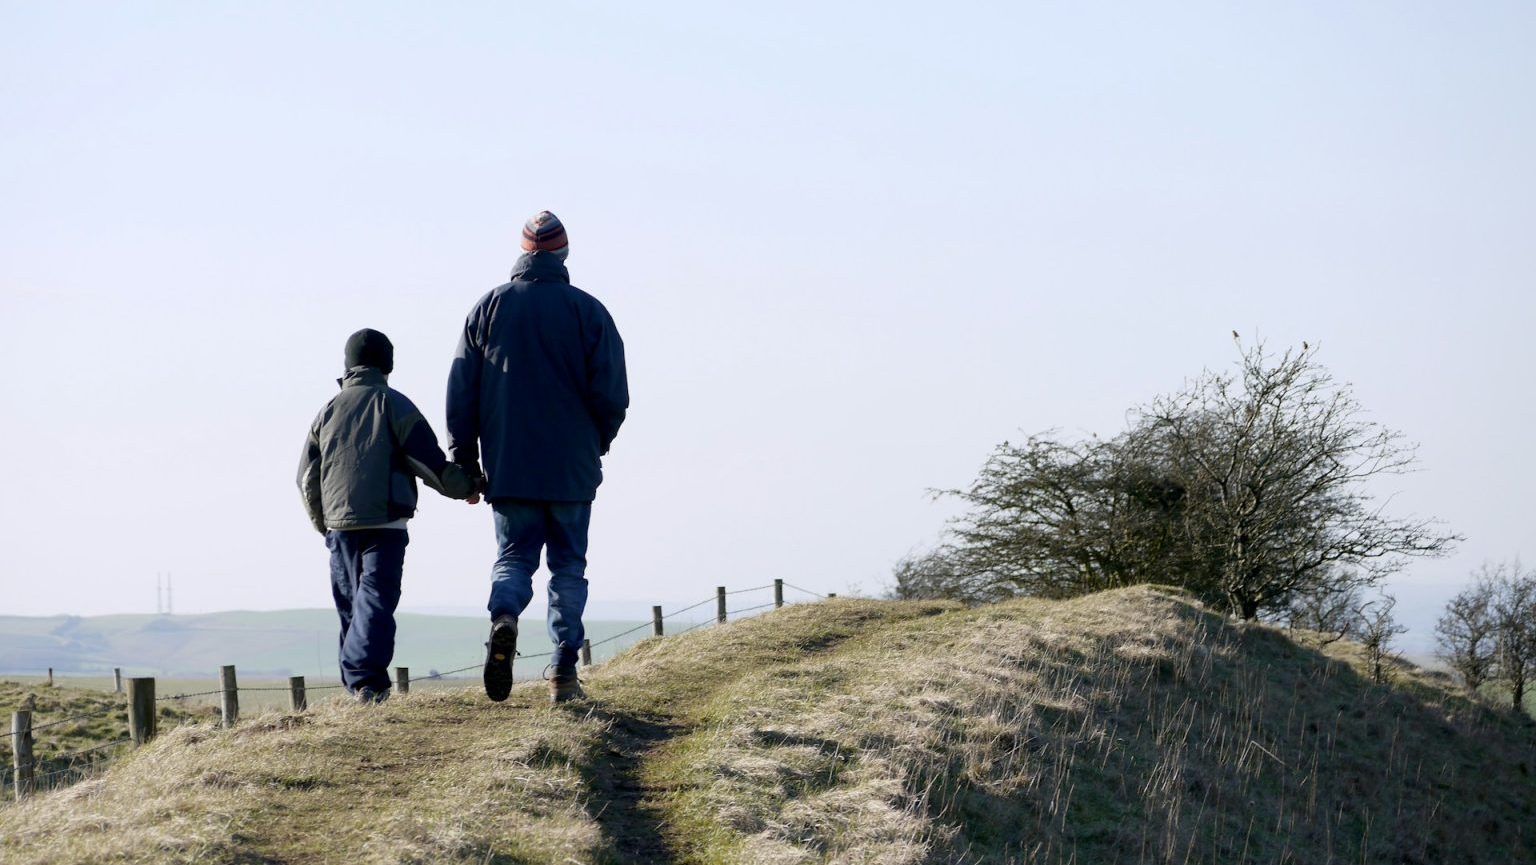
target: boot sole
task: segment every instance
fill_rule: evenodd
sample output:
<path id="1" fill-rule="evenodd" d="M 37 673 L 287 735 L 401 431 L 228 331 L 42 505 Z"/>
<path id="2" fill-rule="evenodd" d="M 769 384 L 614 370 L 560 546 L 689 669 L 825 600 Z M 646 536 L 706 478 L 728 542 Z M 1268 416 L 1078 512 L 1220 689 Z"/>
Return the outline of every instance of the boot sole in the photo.
<path id="1" fill-rule="evenodd" d="M 498 625 L 492 629 L 488 647 L 483 676 L 486 696 L 494 702 L 505 701 L 510 693 L 513 681 L 513 664 L 516 654 L 517 630 L 515 625 Z"/>

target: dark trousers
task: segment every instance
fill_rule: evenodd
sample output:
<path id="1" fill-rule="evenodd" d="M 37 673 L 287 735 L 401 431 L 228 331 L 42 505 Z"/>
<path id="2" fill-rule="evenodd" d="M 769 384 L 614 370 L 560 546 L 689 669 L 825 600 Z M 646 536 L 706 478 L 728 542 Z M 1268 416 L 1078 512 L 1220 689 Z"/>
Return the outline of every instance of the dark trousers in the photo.
<path id="1" fill-rule="evenodd" d="M 393 656 L 396 631 L 394 613 L 400 600 L 404 553 L 409 540 L 407 531 L 399 529 L 360 529 L 328 532 L 326 542 L 329 550 L 333 598 L 340 621 L 339 661 L 342 681 L 350 693 L 366 687 L 381 694 L 392 686 L 388 668 Z"/>
<path id="2" fill-rule="evenodd" d="M 575 666 L 584 638 L 582 616 L 587 599 L 588 587 L 585 575 L 591 503 L 581 503 L 502 500 L 493 503 L 499 556 L 493 568 L 489 610 L 493 618 L 503 614 L 519 617 L 532 599 L 532 576 L 539 566 L 541 551 L 546 551 L 549 570 L 547 631 L 554 648 L 553 663 L 557 666 Z"/>

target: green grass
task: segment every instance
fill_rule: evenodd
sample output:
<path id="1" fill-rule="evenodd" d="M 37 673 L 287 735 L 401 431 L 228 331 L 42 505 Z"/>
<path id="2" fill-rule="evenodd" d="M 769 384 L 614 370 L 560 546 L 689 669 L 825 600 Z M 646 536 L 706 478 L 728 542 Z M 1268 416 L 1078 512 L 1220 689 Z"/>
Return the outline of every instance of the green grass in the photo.
<path id="1" fill-rule="evenodd" d="M 517 686 L 507 704 L 491 704 L 472 687 L 425 691 L 374 708 L 324 700 L 303 714 L 272 710 L 227 731 L 192 723 L 119 760 L 99 778 L 0 811 L 0 860 L 29 862 L 670 863 L 1519 863 L 1536 861 L 1532 723 L 1463 696 L 1443 678 L 1400 664 L 1386 687 L 1367 681 L 1357 645 L 1313 646 L 1270 628 L 1236 625 L 1174 592 L 1140 587 L 1062 602 L 1020 601 L 973 610 L 939 603 L 835 600 L 641 644 L 588 673 L 589 700 L 550 709 L 537 682 Z"/>

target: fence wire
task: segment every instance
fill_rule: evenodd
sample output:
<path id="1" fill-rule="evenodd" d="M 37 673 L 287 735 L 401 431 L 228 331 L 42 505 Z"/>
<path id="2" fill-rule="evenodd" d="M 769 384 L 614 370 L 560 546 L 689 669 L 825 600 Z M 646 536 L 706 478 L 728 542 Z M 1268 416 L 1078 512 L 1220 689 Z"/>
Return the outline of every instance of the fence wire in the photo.
<path id="1" fill-rule="evenodd" d="M 56 761 L 70 759 L 120 745 L 132 741 L 131 737 L 124 737 L 113 741 L 98 745 L 81 749 L 63 754 L 46 756 L 41 760 Z"/>
<path id="2" fill-rule="evenodd" d="M 689 626 L 678 632 L 676 635 L 680 635 L 688 633 L 694 630 L 719 623 L 713 619 L 706 619 Z"/>
<path id="3" fill-rule="evenodd" d="M 482 667 L 482 663 L 477 663 L 472 665 L 452 670 L 441 672 L 436 672 L 411 680 L 414 681 L 423 681 L 439 679 L 459 673 L 465 672 Z"/>
<path id="4" fill-rule="evenodd" d="M 712 597 L 684 608 L 662 616 L 664 620 L 696 609 L 717 600 L 717 598 Z"/>
<path id="5" fill-rule="evenodd" d="M 181 693 L 157 697 L 155 702 L 160 702 L 172 700 L 181 700 L 198 697 L 220 694 L 224 693 L 224 688 L 207 691 L 192 693 Z"/>
<path id="6" fill-rule="evenodd" d="M 647 622 L 633 628 L 592 643 L 593 648 L 613 641 L 649 627 L 653 627 L 653 623 Z"/>
<path id="7" fill-rule="evenodd" d="M 731 595 L 764 590 L 773 588 L 773 584 L 765 584 L 765 585 L 754 587 L 727 591 L 726 594 Z"/>
<path id="8" fill-rule="evenodd" d="M 90 719 L 122 710 L 121 706 L 114 705 L 99 710 L 75 715 L 41 724 L 34 724 L 31 729 L 37 731 L 74 722 L 80 720 Z"/>

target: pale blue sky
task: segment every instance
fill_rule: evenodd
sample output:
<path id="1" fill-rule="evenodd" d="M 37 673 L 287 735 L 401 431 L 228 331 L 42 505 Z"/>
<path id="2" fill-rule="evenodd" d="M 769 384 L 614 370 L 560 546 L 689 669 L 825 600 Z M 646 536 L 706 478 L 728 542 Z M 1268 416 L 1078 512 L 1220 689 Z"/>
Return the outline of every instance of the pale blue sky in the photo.
<path id="1" fill-rule="evenodd" d="M 1423 472 L 1393 485 L 1396 511 L 1438 514 L 1469 538 L 1455 558 L 1413 565 L 1402 580 L 1405 607 L 1432 607 L 1481 559 L 1536 554 L 1532 448 L 1536 249 L 1536 6 L 1523 3 L 1296 3 L 722 4 L 4 4 L 0 13 L 0 437 L 9 471 L 0 516 L 0 581 L 7 614 L 152 610 L 155 572 L 174 573 L 180 610 L 326 606 L 325 549 L 303 518 L 292 478 L 304 429 L 334 388 L 344 337 L 363 325 L 385 330 L 398 346 L 396 386 L 422 405 L 439 433 L 446 365 L 468 306 L 506 277 L 523 219 L 548 207 L 568 223 L 573 280 L 609 305 L 628 344 L 634 408 L 609 460 L 593 526 L 593 598 L 684 599 L 780 576 L 819 590 L 878 589 L 899 555 L 935 540 L 950 510 L 923 490 L 966 483 L 998 440 L 1050 427 L 1112 435 L 1128 407 L 1234 358 L 1231 329 L 1283 346 L 1309 340 L 1379 420 L 1422 442 Z M 489 510 L 432 498 L 413 525 L 404 605 L 479 607 L 493 546 Z"/>

